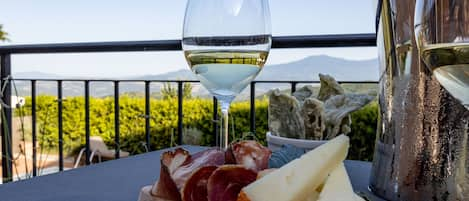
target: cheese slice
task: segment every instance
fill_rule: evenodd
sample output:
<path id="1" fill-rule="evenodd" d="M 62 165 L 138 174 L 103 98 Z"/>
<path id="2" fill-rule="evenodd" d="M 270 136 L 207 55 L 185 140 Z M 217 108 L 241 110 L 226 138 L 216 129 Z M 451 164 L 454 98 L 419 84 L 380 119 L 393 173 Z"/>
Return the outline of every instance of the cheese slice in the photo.
<path id="1" fill-rule="evenodd" d="M 355 193 L 355 197 L 354 201 L 365 201 L 365 199 L 360 196 L 356 194 Z"/>
<path id="2" fill-rule="evenodd" d="M 303 201 L 317 201 L 318 196 L 319 198 L 319 193 L 315 191 L 314 191 Z"/>
<path id="3" fill-rule="evenodd" d="M 331 173 L 327 179 L 321 192 L 319 195 L 318 201 L 362 201 L 363 199 L 359 196 L 355 194 L 344 165 L 343 163 L 337 167 Z"/>
<path id="4" fill-rule="evenodd" d="M 346 157 L 349 146 L 349 139 L 346 135 L 341 135 L 305 154 L 298 159 L 294 160 L 287 164 L 245 187 L 242 190 L 238 197 L 238 201 L 296 201 L 308 199 L 311 195 L 313 189 L 317 189 L 317 187 L 323 183 L 331 171 L 335 169 Z"/>
<path id="5" fill-rule="evenodd" d="M 269 168 L 271 169 L 266 169 L 258 172 L 257 177 L 257 179 L 260 179 L 265 176 L 271 173 L 276 170 L 278 169 L 274 168 Z"/>
<path id="6" fill-rule="evenodd" d="M 319 193 L 320 193 L 322 188 L 324 184 L 322 184 L 317 188 L 312 190 L 310 194 L 304 201 L 317 201 L 318 196 L 319 198 Z M 257 179 L 260 179 L 270 173 L 276 170 L 276 168 L 272 168 L 270 169 L 266 169 L 259 172 L 258 171 Z"/>
<path id="7" fill-rule="evenodd" d="M 317 200 L 319 196 L 320 191 L 317 189 L 315 190 L 313 190 L 304 201 L 317 201 Z"/>

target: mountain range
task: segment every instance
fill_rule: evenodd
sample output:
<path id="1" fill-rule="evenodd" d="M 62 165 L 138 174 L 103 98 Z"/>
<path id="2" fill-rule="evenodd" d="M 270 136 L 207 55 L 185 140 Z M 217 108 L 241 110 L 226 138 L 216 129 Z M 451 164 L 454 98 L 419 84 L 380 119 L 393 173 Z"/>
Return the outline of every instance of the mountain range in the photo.
<path id="1" fill-rule="evenodd" d="M 310 56 L 303 59 L 287 63 L 272 65 L 266 65 L 255 80 L 300 80 L 304 81 L 309 80 L 319 80 L 318 73 L 328 74 L 340 81 L 377 81 L 379 72 L 377 59 L 361 60 L 350 60 L 322 55 L 318 56 Z M 119 79 L 124 80 L 128 79 L 135 80 L 198 80 L 188 68 L 175 71 L 161 74 L 114 78 L 109 79 Z M 66 77 L 48 73 L 40 72 L 21 72 L 13 75 L 14 78 L 55 79 L 99 79 L 101 78 L 77 77 Z M 113 84 L 109 82 L 92 82 L 90 86 L 90 92 L 92 96 L 100 97 L 113 95 Z M 64 96 L 82 96 L 84 91 L 83 82 L 64 82 L 63 87 Z M 138 92 L 143 93 L 144 89 L 143 83 L 121 82 L 120 87 L 120 93 L 133 93 Z M 57 82 L 38 82 L 38 93 L 54 95 L 57 93 Z M 30 83 L 23 81 L 15 81 L 14 84 L 20 96 L 26 96 L 30 95 Z M 272 88 L 282 87 L 288 87 L 288 85 L 270 84 L 261 84 L 256 87 L 256 93 L 263 93 Z M 208 92 L 198 84 L 193 84 L 193 94 L 196 95 L 206 96 Z M 160 91 L 162 84 L 156 83 L 152 83 L 151 88 L 152 93 L 156 93 Z"/>

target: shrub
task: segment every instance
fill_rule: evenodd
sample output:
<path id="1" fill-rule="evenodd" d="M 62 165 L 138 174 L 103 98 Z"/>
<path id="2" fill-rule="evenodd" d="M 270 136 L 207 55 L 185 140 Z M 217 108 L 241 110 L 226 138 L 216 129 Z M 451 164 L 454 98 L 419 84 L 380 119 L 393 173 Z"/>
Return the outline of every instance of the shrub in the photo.
<path id="1" fill-rule="evenodd" d="M 351 133 L 349 134 L 351 146 L 348 157 L 349 159 L 356 160 L 370 161 L 372 160 L 375 142 L 377 125 L 378 109 L 378 105 L 376 101 L 374 101 L 363 108 L 351 114 L 352 118 Z"/>
<path id="2" fill-rule="evenodd" d="M 121 96 L 119 108 L 120 130 L 120 137 L 121 149 L 128 151 L 132 154 L 145 153 L 145 132 L 144 99 L 137 97 Z M 154 150 L 174 146 L 177 141 L 177 99 L 173 98 L 165 99 L 151 99 L 150 126 L 150 148 Z M 376 128 L 377 105 L 374 103 L 352 114 L 353 121 L 352 125 L 350 159 L 365 160 L 371 160 Z M 190 128 L 186 135 L 194 133 L 202 133 L 202 136 L 197 136 L 197 141 L 203 146 L 214 145 L 215 139 L 213 133 L 213 104 L 211 99 L 192 98 L 183 100 L 183 124 L 186 129 Z M 71 97 L 63 101 L 63 126 L 64 150 L 70 152 L 75 152 L 85 144 L 85 114 L 83 97 Z M 37 118 L 38 138 L 40 146 L 54 150 L 58 145 L 58 118 L 56 97 L 42 95 L 37 97 Z M 90 131 L 91 135 L 101 136 L 109 147 L 114 148 L 114 98 L 90 98 Z M 230 109 L 230 129 L 234 130 L 235 135 L 230 136 L 230 140 L 239 139 L 250 131 L 250 102 L 234 102 Z M 255 138 L 265 145 L 265 134 L 268 129 L 268 123 L 267 114 L 268 102 L 266 98 L 256 100 L 256 129 Z M 24 109 L 26 116 L 31 113 L 30 97 L 28 97 Z"/>

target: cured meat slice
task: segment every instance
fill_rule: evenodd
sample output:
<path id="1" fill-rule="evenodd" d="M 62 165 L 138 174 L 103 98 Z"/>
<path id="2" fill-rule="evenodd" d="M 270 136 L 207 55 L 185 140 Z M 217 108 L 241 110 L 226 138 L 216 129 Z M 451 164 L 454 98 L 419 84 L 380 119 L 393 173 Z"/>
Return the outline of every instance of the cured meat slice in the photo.
<path id="1" fill-rule="evenodd" d="M 242 188 L 255 181 L 257 176 L 256 172 L 241 165 L 223 165 L 214 171 L 208 180 L 207 189 L 208 197 L 208 201 L 237 201 L 238 195 Z"/>
<path id="2" fill-rule="evenodd" d="M 181 196 L 179 190 L 176 185 L 171 175 L 178 167 L 190 161 L 190 157 L 189 152 L 183 149 L 179 148 L 172 151 L 168 151 L 163 153 L 161 157 L 161 162 L 160 175 L 159 179 L 153 186 L 151 190 L 151 195 L 161 200 L 170 201 L 181 201 Z"/>
<path id="3" fill-rule="evenodd" d="M 188 151 L 185 150 L 181 148 L 178 148 L 173 151 L 168 151 L 163 153 L 161 157 L 162 166 L 163 165 L 165 165 L 168 169 L 168 170 L 171 175 L 181 166 L 190 162 L 191 160 L 191 156 Z"/>
<path id="4" fill-rule="evenodd" d="M 182 190 L 181 189 L 182 200 L 185 201 L 206 201 L 208 200 L 207 193 L 207 185 L 209 177 L 213 174 L 212 173 L 219 167 L 215 166 L 205 166 L 207 167 L 202 167 L 195 171 L 186 182 Z"/>
<path id="5" fill-rule="evenodd" d="M 158 181 L 153 186 L 151 190 L 151 195 L 158 199 L 156 200 L 163 201 L 181 201 L 181 195 L 174 182 L 170 177 L 168 170 L 168 168 L 162 165 L 162 167 L 160 173 L 160 177 Z"/>
<path id="6" fill-rule="evenodd" d="M 210 166 L 218 166 L 223 165 L 225 161 L 224 152 L 218 149 L 210 149 L 194 154 L 187 163 L 185 163 L 177 168 L 172 174 L 172 178 L 174 181 L 178 189 L 182 189 L 183 186 L 189 178 L 193 172 L 201 167 Z"/>
<path id="7" fill-rule="evenodd" d="M 270 149 L 266 148 L 256 141 L 241 141 L 231 145 L 231 147 L 226 151 L 229 152 L 224 155 L 227 160 L 232 160 L 233 157 L 237 164 L 243 165 L 247 168 L 252 170 L 257 171 L 263 170 L 268 168 L 269 159 L 272 153 Z"/>
<path id="8" fill-rule="evenodd" d="M 230 145 L 225 152 L 225 164 L 237 164 L 236 159 L 233 152 L 232 147 L 232 145 Z"/>

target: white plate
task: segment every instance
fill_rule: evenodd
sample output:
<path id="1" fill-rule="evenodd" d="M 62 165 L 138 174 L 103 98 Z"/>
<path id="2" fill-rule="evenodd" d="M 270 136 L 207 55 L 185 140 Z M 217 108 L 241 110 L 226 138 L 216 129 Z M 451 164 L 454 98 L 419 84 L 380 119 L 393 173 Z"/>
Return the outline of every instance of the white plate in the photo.
<path id="1" fill-rule="evenodd" d="M 309 151 L 327 142 L 327 140 L 304 140 L 298 139 L 288 138 L 272 135 L 271 132 L 267 132 L 266 137 L 268 145 L 269 146 L 267 147 L 273 151 L 280 149 L 284 144 L 288 144 L 293 145 L 300 148 L 303 148 Z"/>

